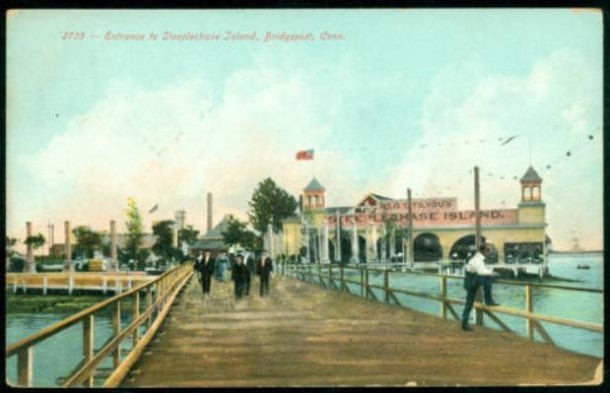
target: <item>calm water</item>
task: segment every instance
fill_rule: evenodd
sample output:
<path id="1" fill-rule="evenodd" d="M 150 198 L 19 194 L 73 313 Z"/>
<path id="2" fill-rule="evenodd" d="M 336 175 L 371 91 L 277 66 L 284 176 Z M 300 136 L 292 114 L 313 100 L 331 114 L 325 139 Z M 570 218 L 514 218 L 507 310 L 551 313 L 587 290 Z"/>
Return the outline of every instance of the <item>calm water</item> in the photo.
<path id="1" fill-rule="evenodd" d="M 39 344 L 34 347 L 34 386 L 48 387 L 55 386 L 57 377 L 68 376 L 82 358 L 82 324 L 77 324 L 58 335 Z M 574 292 L 566 290 L 546 289 L 535 289 L 533 293 L 534 311 L 541 314 L 597 323 L 603 323 L 603 294 Z M 549 264 L 550 272 L 553 276 L 576 279 L 580 282 L 552 282 L 563 285 L 603 289 L 603 254 L 562 255 L 552 254 Z M 569 350 L 599 357 L 603 357 L 603 334 L 580 330 L 547 323 L 542 323 L 557 345 Z M 6 315 L 6 343 L 10 344 L 67 317 L 67 314 L 35 313 L 18 313 Z M 392 287 L 431 293 L 439 293 L 439 280 L 433 277 L 411 276 L 393 273 L 390 282 Z M 496 283 L 493 289 L 495 299 L 504 306 L 524 309 L 524 288 Z M 95 319 L 95 349 L 100 348 L 112 336 L 112 323 L 109 316 L 97 315 Z M 398 295 L 401 302 L 410 308 L 438 315 L 441 306 L 437 302 L 405 295 Z M 521 335 L 525 335 L 525 321 L 520 318 L 498 315 L 506 324 Z M 465 296 L 461 280 L 448 280 L 447 290 L 450 297 L 461 298 Z M 9 381 L 16 381 L 16 356 L 7 361 L 6 372 Z M 371 284 L 383 285 L 383 277 L 370 275 Z M 582 263 L 589 264 L 590 270 L 580 270 L 575 267 Z M 486 319 L 486 326 L 499 329 L 493 322 Z M 128 324 L 129 314 L 122 317 L 123 325 Z M 112 362 L 108 358 L 101 367 L 108 367 Z M 352 292 L 359 293 L 357 286 L 350 285 Z M 456 312 L 461 313 L 461 307 L 455 305 Z M 129 339 L 122 347 L 128 349 Z M 380 290 L 377 295 L 382 298 Z"/>
<path id="2" fill-rule="evenodd" d="M 546 288 L 533 288 L 533 309 L 535 313 L 586 322 L 603 323 L 604 318 L 603 303 L 603 293 L 592 293 Z M 603 254 L 551 254 L 549 265 L 550 275 L 579 281 L 553 281 L 548 283 L 556 285 L 603 289 Z M 603 358 L 603 334 L 549 323 L 540 322 L 557 345 L 568 350 Z M 390 287 L 434 294 L 439 294 L 439 279 L 435 277 L 405 275 L 393 273 L 390 277 Z M 494 283 L 493 288 L 493 298 L 503 306 L 525 310 L 525 292 L 523 287 Z M 440 314 L 440 303 L 435 301 L 402 294 L 396 294 L 402 304 L 409 308 L 436 315 Z M 507 324 L 513 331 L 523 336 L 526 334 L 525 319 L 498 314 L 501 320 Z M 461 280 L 447 280 L 447 292 L 449 297 L 461 299 L 466 298 Z M 383 285 L 382 274 L 369 277 L 371 284 Z M 496 329 L 501 329 L 492 321 L 484 317 L 485 326 Z M 590 266 L 589 270 L 576 269 L 578 264 L 586 264 Z M 352 292 L 359 293 L 359 285 L 351 285 Z M 456 312 L 461 316 L 462 306 L 454 305 Z M 382 300 L 383 296 L 382 290 L 375 290 L 376 295 Z M 541 341 L 536 332 L 536 341 Z"/>
<path id="3" fill-rule="evenodd" d="M 34 359 L 33 366 L 33 385 L 37 387 L 58 387 L 56 381 L 58 377 L 65 377 L 71 374 L 74 369 L 82 359 L 83 347 L 83 323 L 78 323 L 56 335 L 34 346 L 33 355 Z M 32 334 L 65 318 L 72 314 L 58 313 L 12 313 L 6 315 L 6 344 L 13 343 Z M 94 337 L 95 349 L 101 348 L 112 336 L 113 327 L 110 316 L 96 314 L 94 320 L 95 326 Z M 16 381 L 16 370 L 17 358 L 14 356 L 6 362 L 6 376 L 8 381 L 12 382 Z M 130 314 L 126 313 L 121 316 L 123 328 L 129 323 Z M 106 368 L 112 366 L 112 360 L 108 358 L 102 362 L 101 367 Z M 121 345 L 123 349 L 130 349 L 131 340 L 127 340 Z"/>

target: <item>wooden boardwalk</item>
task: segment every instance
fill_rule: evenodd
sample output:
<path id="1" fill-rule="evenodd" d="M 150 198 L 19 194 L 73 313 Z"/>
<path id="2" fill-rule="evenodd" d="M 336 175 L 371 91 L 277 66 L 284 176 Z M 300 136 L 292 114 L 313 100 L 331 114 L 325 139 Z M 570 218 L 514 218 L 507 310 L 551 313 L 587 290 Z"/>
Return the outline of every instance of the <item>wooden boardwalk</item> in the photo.
<path id="1" fill-rule="evenodd" d="M 202 387 L 343 386 L 473 386 L 539 384 L 583 384 L 601 376 L 600 359 L 571 353 L 547 344 L 534 343 L 511 334 L 484 328 L 475 328 L 475 332 L 462 332 L 456 322 L 361 298 L 344 293 L 323 290 L 315 286 L 285 277 L 276 277 L 272 279 L 271 296 L 264 298 L 258 297 L 258 279 L 252 279 L 253 288 L 248 298 L 235 303 L 232 297 L 233 284 L 213 281 L 211 298 L 203 300 L 198 282 L 193 278 L 179 297 L 160 331 L 124 381 L 121 387 Z"/>

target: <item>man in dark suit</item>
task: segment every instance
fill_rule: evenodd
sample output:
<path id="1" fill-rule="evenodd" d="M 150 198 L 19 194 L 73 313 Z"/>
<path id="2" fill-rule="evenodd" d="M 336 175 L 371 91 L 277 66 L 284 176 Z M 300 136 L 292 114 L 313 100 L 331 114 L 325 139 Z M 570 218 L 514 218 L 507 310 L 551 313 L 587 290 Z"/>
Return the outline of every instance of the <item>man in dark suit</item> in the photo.
<path id="1" fill-rule="evenodd" d="M 243 263 L 243 259 L 242 255 L 237 255 L 236 258 L 235 263 L 232 269 L 232 273 L 231 277 L 234 282 L 234 289 L 235 299 L 238 300 L 242 298 L 245 295 L 246 283 L 248 272 L 247 266 Z"/>
<path id="2" fill-rule="evenodd" d="M 268 255 L 268 251 L 264 251 L 260 260 L 257 265 L 257 272 L 260 278 L 260 296 L 263 297 L 264 295 L 269 293 L 269 286 L 270 274 L 273 269 L 273 264 L 271 259 Z"/>
<path id="3" fill-rule="evenodd" d="M 244 265 L 246 266 L 245 291 L 245 295 L 249 296 L 250 289 L 251 285 L 251 277 L 254 272 L 255 274 L 256 267 L 256 263 L 252 255 L 248 252 L 245 257 L 244 261 Z"/>
<path id="4" fill-rule="evenodd" d="M 199 283 L 202 284 L 201 273 L 200 267 L 203 260 L 203 251 L 199 251 L 198 255 L 195 259 L 195 262 L 193 266 L 196 275 Z"/>
<path id="5" fill-rule="evenodd" d="M 203 258 L 199 263 L 199 269 L 201 276 L 202 282 L 203 294 L 209 294 L 211 287 L 211 278 L 214 273 L 214 264 L 215 262 L 212 256 L 210 251 L 205 251 Z"/>

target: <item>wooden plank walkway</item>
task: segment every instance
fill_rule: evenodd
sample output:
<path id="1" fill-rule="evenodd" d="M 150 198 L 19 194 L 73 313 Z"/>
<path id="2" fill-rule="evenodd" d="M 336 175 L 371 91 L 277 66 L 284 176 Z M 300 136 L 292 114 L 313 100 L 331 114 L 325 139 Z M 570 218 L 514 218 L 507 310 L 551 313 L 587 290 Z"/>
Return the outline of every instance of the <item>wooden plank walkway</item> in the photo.
<path id="1" fill-rule="evenodd" d="M 517 336 L 484 328 L 476 328 L 474 332 L 461 332 L 458 323 L 394 306 L 382 304 L 347 294 L 324 290 L 315 286 L 285 277 L 272 278 L 270 297 L 258 297 L 258 279 L 252 279 L 253 289 L 248 298 L 235 303 L 232 297 L 233 284 L 213 281 L 211 297 L 203 301 L 198 282 L 193 278 L 173 308 L 164 325 L 123 383 L 121 387 L 192 387 L 351 386 L 468 386 L 538 384 L 580 384 L 588 382 L 601 374 L 600 359 L 571 353 L 546 344 L 533 343 Z"/>

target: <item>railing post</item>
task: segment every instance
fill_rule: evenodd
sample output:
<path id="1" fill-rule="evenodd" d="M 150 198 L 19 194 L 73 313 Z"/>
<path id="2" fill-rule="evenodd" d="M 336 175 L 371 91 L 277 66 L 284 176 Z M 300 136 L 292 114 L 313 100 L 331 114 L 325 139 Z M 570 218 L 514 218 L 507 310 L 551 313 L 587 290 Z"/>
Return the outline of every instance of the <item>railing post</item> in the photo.
<path id="1" fill-rule="evenodd" d="M 83 319 L 83 354 L 85 363 L 89 362 L 93 358 L 94 348 L 94 315 L 90 315 Z M 93 372 L 92 372 L 89 377 L 85 380 L 84 385 L 86 387 L 93 387 L 94 383 Z"/>
<path id="2" fill-rule="evenodd" d="M 390 302 L 390 298 L 389 281 L 389 273 L 387 267 L 387 265 L 384 269 L 384 286 L 385 298 L 385 302 L 388 303 Z"/>
<path id="3" fill-rule="evenodd" d="M 133 302 L 132 313 L 132 321 L 134 321 L 139 318 L 140 309 L 139 311 L 140 305 L 140 294 L 138 290 L 135 294 L 135 297 Z M 133 343 L 132 348 L 135 348 L 138 342 L 139 338 L 139 330 L 140 326 L 138 325 L 135 329 L 133 333 Z"/>
<path id="4" fill-rule="evenodd" d="M 369 297 L 369 273 L 368 268 L 365 267 L 364 269 L 365 281 L 365 285 L 364 289 L 365 295 L 364 297 L 368 299 Z"/>
<path id="5" fill-rule="evenodd" d="M 446 276 L 441 276 L 440 279 L 440 287 L 441 305 L 440 312 L 443 319 L 447 319 L 447 304 L 446 300 L 447 294 L 447 280 Z"/>
<path id="6" fill-rule="evenodd" d="M 346 286 L 344 282 L 344 268 L 340 261 L 339 270 L 340 268 L 340 290 L 343 290 Z"/>
<path id="7" fill-rule="evenodd" d="M 18 385 L 26 387 L 32 387 L 33 369 L 33 348 L 34 347 L 30 346 L 19 351 L 17 355 L 17 381 Z"/>
<path id="8" fill-rule="evenodd" d="M 115 336 L 119 335 L 121 330 L 121 309 L 120 300 L 115 303 L 113 318 L 113 332 Z M 113 353 L 113 367 L 116 368 L 118 367 L 121 361 L 121 347 L 120 342 L 117 347 Z"/>
<path id="9" fill-rule="evenodd" d="M 528 283 L 525 286 L 525 310 L 528 314 L 526 321 L 526 335 L 529 340 L 533 340 L 534 336 L 533 323 L 529 315 L 533 310 L 532 296 L 531 287 Z"/>
<path id="10" fill-rule="evenodd" d="M 475 324 L 479 326 L 483 326 L 483 312 L 481 309 L 477 308 L 475 310 Z M 482 290 L 480 286 L 475 296 L 475 302 L 482 304 Z"/>
<path id="11" fill-rule="evenodd" d="M 69 295 L 72 295 L 74 286 L 74 279 L 72 275 L 70 275 L 68 279 L 68 291 Z"/>
<path id="12" fill-rule="evenodd" d="M 320 287 L 322 284 L 322 268 L 320 263 L 318 263 L 317 265 L 318 271 L 319 283 Z"/>
<path id="13" fill-rule="evenodd" d="M 362 267 L 361 266 L 359 270 L 360 272 L 360 281 L 361 293 L 361 297 L 365 297 L 366 293 L 365 288 L 365 284 L 364 271 Z"/>
<path id="14" fill-rule="evenodd" d="M 147 287 L 146 292 L 147 290 L 146 297 L 146 308 L 147 312 L 151 307 L 152 305 L 152 285 L 151 285 Z M 149 327 L 150 327 L 152 319 L 152 312 L 147 320 L 147 331 Z"/>
<path id="15" fill-rule="evenodd" d="M 48 290 L 48 277 L 45 276 L 43 279 L 43 294 L 46 295 Z"/>
<path id="16" fill-rule="evenodd" d="M 329 261 L 328 268 L 328 278 L 329 288 L 331 287 L 332 283 L 332 265 Z"/>

